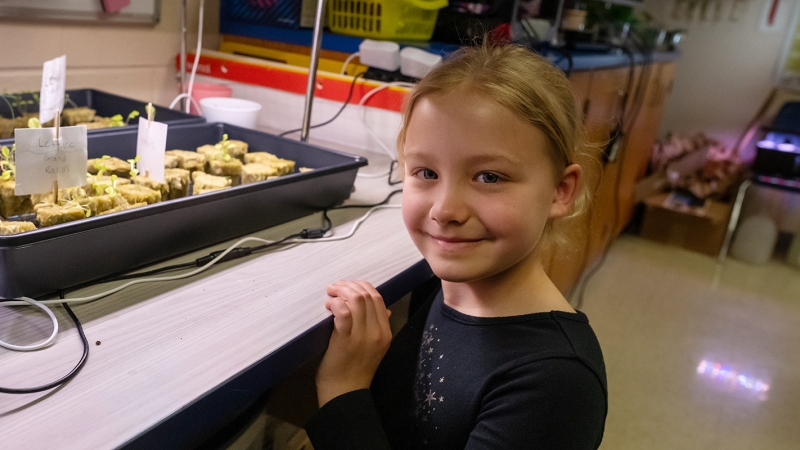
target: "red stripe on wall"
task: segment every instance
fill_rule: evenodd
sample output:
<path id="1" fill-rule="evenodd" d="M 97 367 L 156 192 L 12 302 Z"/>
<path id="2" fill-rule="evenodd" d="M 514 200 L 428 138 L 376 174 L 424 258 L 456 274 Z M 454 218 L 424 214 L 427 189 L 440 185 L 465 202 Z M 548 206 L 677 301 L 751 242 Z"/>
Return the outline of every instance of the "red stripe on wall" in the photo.
<path id="1" fill-rule="evenodd" d="M 301 95 L 305 95 L 307 81 L 307 71 L 300 68 L 294 69 L 255 64 L 205 55 L 201 55 L 197 73 L 206 76 L 237 82 L 281 90 Z M 344 102 L 347 98 L 351 84 L 353 78 L 330 77 L 324 72 L 318 72 L 315 96 L 321 98 L 338 102 Z M 405 92 L 397 89 L 389 88 L 382 90 L 371 96 L 367 103 L 369 106 L 397 112 L 401 111 Z M 370 91 L 382 84 L 364 80 L 357 80 L 350 103 L 358 104 L 362 97 Z M 190 72 L 194 59 L 194 54 L 187 54 L 187 72 Z M 180 57 L 176 56 L 176 67 L 180 68 Z"/>

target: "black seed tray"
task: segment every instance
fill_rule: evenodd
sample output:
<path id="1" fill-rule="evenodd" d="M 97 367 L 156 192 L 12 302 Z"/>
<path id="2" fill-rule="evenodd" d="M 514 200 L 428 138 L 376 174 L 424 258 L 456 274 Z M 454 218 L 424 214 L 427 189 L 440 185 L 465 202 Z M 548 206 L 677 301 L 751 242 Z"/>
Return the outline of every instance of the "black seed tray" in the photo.
<path id="1" fill-rule="evenodd" d="M 94 217 L 14 235 L 0 236 L 0 297 L 11 298 L 22 296 L 34 297 L 169 258 L 289 221 L 339 204 L 350 196 L 358 168 L 367 164 L 365 158 L 342 153 L 252 130 L 220 123 L 169 126 L 166 148 L 192 150 L 202 145 L 218 143 L 226 132 L 230 138 L 249 143 L 249 152 L 267 151 L 280 157 L 296 161 L 296 168 L 307 167 L 315 170 L 199 195 L 194 195 L 108 215 Z M 93 158 L 109 155 L 125 159 L 134 158 L 136 150 L 137 129 L 128 129 L 106 134 L 89 135 L 88 140 L 88 157 Z M 10 145 L 14 140 L 0 140 L 0 145 Z"/>
<path id="2" fill-rule="evenodd" d="M 66 90 L 69 99 L 79 106 L 85 106 L 96 110 L 96 115 L 104 117 L 111 117 L 117 114 L 122 115 L 124 120 L 134 109 L 139 112 L 140 116 L 131 120 L 128 126 L 87 130 L 89 135 L 125 129 L 135 129 L 138 125 L 139 117 L 147 117 L 145 109 L 147 103 L 94 89 Z M 171 125 L 201 123 L 205 121 L 203 117 L 169 109 L 165 106 L 154 105 L 156 109 L 156 115 L 155 120 Z M 0 99 L 0 117 L 11 118 L 10 104 Z M 39 112 L 39 106 L 36 101 L 25 109 L 29 112 Z M 33 93 L 21 93 L 22 100 L 33 100 Z M 65 101 L 65 110 L 74 106 L 70 103 Z M 13 104 L 13 100 L 8 96 L 13 94 L 5 94 L 7 101 Z M 16 107 L 13 113 L 18 116 L 22 114 Z"/>

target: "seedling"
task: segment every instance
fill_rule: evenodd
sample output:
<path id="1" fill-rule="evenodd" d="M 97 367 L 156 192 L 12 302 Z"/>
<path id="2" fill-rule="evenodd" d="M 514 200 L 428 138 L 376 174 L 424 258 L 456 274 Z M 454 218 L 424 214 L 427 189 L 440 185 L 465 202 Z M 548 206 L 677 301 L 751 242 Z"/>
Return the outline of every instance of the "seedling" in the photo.
<path id="1" fill-rule="evenodd" d="M 28 128 L 43 128 L 39 119 L 35 117 L 33 117 L 28 120 Z"/>
<path id="2" fill-rule="evenodd" d="M 15 176 L 15 165 L 14 161 L 15 153 L 15 143 L 10 150 L 7 146 L 3 146 L 0 150 L 0 155 L 3 157 L 0 160 L 0 170 L 2 170 L 2 179 L 6 181 L 12 178 L 11 177 Z"/>
<path id="3" fill-rule="evenodd" d="M 72 196 L 71 198 L 67 199 L 63 198 L 59 200 L 59 206 L 64 207 L 79 206 L 84 210 L 84 214 L 86 218 L 91 217 L 91 209 L 89 204 L 80 202 L 77 200 L 84 199 L 88 199 L 89 197 L 83 189 L 79 188 Z"/>
<path id="4" fill-rule="evenodd" d="M 103 176 L 104 173 L 110 169 L 102 162 L 105 160 L 111 159 L 109 158 L 111 157 L 107 155 L 103 155 L 100 159 L 95 159 L 93 163 L 94 168 L 98 171 L 97 176 L 99 177 Z"/>
<path id="5" fill-rule="evenodd" d="M 221 142 L 215 145 L 215 148 L 218 150 L 211 156 L 215 159 L 221 159 L 225 161 L 230 161 L 231 157 L 229 153 L 230 142 L 228 140 L 228 134 L 223 134 L 223 138 Z"/>
<path id="6" fill-rule="evenodd" d="M 114 198 L 116 195 L 117 175 L 111 175 L 111 183 L 110 185 L 103 183 L 94 183 L 92 186 L 95 191 L 97 195 L 102 195 L 107 194 L 110 198 Z"/>
<path id="7" fill-rule="evenodd" d="M 131 169 L 130 173 L 132 177 L 138 176 L 139 172 L 139 171 L 137 167 L 137 163 L 140 161 L 140 157 L 138 154 L 135 158 L 127 160 L 127 162 L 131 164 Z"/>
<path id="8" fill-rule="evenodd" d="M 136 110 L 134 110 L 128 115 L 126 120 L 125 121 L 125 125 L 128 125 L 130 121 L 134 118 L 138 117 L 141 114 Z"/>

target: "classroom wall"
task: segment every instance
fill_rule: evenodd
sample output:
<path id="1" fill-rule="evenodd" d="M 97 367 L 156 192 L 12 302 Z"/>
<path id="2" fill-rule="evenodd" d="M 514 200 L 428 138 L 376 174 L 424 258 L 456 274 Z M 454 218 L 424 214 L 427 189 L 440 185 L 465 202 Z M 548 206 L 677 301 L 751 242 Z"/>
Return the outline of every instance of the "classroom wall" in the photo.
<path id="1" fill-rule="evenodd" d="M 0 20 L 0 91 L 13 92 L 24 90 L 39 90 L 41 86 L 41 73 L 43 61 L 67 54 L 67 89 L 90 87 L 167 106 L 180 91 L 174 57 L 180 52 L 180 22 L 181 0 L 163 0 L 161 18 L 157 26 L 123 25 L 76 24 L 54 22 L 46 23 L 20 22 L 9 20 Z M 203 48 L 217 49 L 219 41 L 219 0 L 205 0 Z M 189 44 L 186 51 L 194 52 L 196 41 L 199 0 L 189 0 L 187 25 Z"/>
<path id="2" fill-rule="evenodd" d="M 770 7 L 773 0 L 722 0 L 707 2 L 681 2 L 684 6 L 690 3 L 699 5 L 689 19 L 683 13 L 676 19 L 672 15 L 677 0 L 645 0 L 644 9 L 652 14 L 668 29 L 682 28 L 688 30 L 680 47 L 682 54 L 678 64 L 674 89 L 666 108 L 661 130 L 662 135 L 668 131 L 691 133 L 703 131 L 732 145 L 769 93 L 773 84 L 775 72 L 796 0 L 780 0 L 779 5 L 777 26 L 772 29 L 763 29 L 761 23 L 766 10 Z M 708 3 L 707 17 L 703 20 L 700 5 Z M 716 20 L 714 9 L 718 3 L 722 7 Z"/>

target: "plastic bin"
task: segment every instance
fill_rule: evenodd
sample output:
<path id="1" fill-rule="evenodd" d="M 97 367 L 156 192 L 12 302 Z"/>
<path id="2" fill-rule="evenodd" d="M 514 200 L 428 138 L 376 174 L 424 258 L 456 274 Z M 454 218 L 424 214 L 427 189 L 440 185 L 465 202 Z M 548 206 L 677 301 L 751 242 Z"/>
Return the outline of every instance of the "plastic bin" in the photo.
<path id="1" fill-rule="evenodd" d="M 299 28 L 301 19 L 302 0 L 222 0 L 220 4 L 220 20 L 288 28 Z"/>
<path id="2" fill-rule="evenodd" d="M 66 90 L 70 102 L 65 102 L 65 110 L 75 105 L 95 109 L 98 116 L 109 117 L 119 114 L 126 118 L 132 111 L 136 110 L 140 113 L 140 117 L 147 117 L 145 109 L 147 103 L 94 89 L 79 89 L 75 90 Z M 165 106 L 155 105 L 157 121 L 173 125 L 205 122 L 204 118 L 175 110 L 171 110 Z M 3 95 L 10 102 L 0 101 L 0 116 L 7 119 L 11 117 L 11 111 L 9 103 L 15 103 L 10 97 L 17 96 L 23 100 L 31 103 L 25 108 L 25 112 L 38 112 L 39 106 L 34 96 L 38 96 L 38 92 L 26 92 L 28 93 L 8 94 Z M 131 120 L 127 127 L 104 128 L 88 130 L 89 135 L 124 129 L 137 129 L 139 117 Z M 18 107 L 14 107 L 14 115 L 19 116 L 23 114 Z"/>
<path id="3" fill-rule="evenodd" d="M 433 33 L 439 10 L 449 4 L 446 0 L 329 0 L 327 7 L 327 23 L 332 32 L 373 39 L 394 40 L 429 40 Z"/>
<path id="4" fill-rule="evenodd" d="M 314 168 L 310 172 L 290 174 L 279 178 L 154 204 L 113 214 L 89 218 L 15 235 L 0 236 L 0 297 L 37 296 L 165 259 L 286 222 L 341 203 L 349 197 L 358 168 L 367 164 L 366 158 L 341 153 L 256 131 L 219 123 L 169 127 L 167 149 L 193 149 L 201 145 L 218 142 L 226 132 L 230 139 L 247 141 L 251 152 L 267 151 L 280 157 L 296 160 L 296 167 Z M 107 154 L 124 159 L 133 158 L 136 152 L 137 130 L 124 130 L 117 133 L 88 136 L 88 154 L 91 159 Z M 9 145 L 13 140 L 1 140 L 0 145 Z"/>

